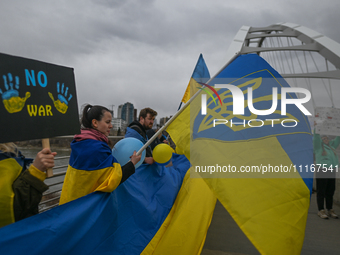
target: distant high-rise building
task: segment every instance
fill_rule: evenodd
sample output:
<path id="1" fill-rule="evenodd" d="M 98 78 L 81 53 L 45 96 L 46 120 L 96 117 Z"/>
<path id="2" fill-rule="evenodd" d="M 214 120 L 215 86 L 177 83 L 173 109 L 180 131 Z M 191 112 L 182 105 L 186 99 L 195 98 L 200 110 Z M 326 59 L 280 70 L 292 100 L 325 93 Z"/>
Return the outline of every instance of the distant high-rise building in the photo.
<path id="1" fill-rule="evenodd" d="M 118 118 L 120 118 L 124 120 L 127 124 L 130 124 L 134 119 L 134 107 L 132 103 L 128 102 L 122 105 L 119 105 L 118 110 Z"/>
<path id="2" fill-rule="evenodd" d="M 134 120 L 137 120 L 138 116 L 137 115 L 137 109 L 134 109 Z"/>
<path id="3" fill-rule="evenodd" d="M 171 117 L 172 116 L 168 117 L 164 117 L 160 119 L 160 124 L 158 125 L 163 126 Z"/>
<path id="4" fill-rule="evenodd" d="M 157 119 L 155 118 L 152 129 L 157 130 L 158 126 L 157 121 Z"/>
<path id="5" fill-rule="evenodd" d="M 119 105 L 118 107 L 117 118 L 121 118 L 121 114 L 123 105 Z"/>

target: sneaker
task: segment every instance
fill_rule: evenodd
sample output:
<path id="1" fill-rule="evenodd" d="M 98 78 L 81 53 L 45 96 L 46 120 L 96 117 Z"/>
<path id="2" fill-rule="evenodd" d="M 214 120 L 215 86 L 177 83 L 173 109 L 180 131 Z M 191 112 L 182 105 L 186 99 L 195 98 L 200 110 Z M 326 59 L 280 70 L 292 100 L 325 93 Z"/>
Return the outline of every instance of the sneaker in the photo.
<path id="1" fill-rule="evenodd" d="M 318 212 L 318 216 L 323 219 L 328 219 L 328 217 L 325 211 L 326 210 L 321 210 Z"/>
<path id="2" fill-rule="evenodd" d="M 333 217 L 331 218 L 337 219 L 338 217 L 337 213 L 336 215 L 333 209 L 329 209 L 331 210 L 328 210 L 328 216 Z"/>

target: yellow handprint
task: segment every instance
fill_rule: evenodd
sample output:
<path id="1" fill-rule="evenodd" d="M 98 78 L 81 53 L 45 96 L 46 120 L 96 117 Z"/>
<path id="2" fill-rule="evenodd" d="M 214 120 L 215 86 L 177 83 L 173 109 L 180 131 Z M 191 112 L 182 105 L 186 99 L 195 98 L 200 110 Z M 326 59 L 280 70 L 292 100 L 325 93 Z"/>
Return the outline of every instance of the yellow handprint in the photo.
<path id="1" fill-rule="evenodd" d="M 60 85 L 58 81 L 57 86 L 57 92 L 62 94 L 58 94 L 58 99 L 56 100 L 54 100 L 52 93 L 48 92 L 49 95 L 53 102 L 56 109 L 60 112 L 64 114 L 67 112 L 68 107 L 68 103 L 71 99 L 72 97 L 71 93 L 68 99 L 66 99 L 68 91 L 68 87 L 66 87 L 65 92 L 64 94 L 64 85 L 63 83 L 61 88 L 60 90 Z"/>
<path id="2" fill-rule="evenodd" d="M 31 96 L 30 92 L 26 92 L 26 93 L 25 97 L 21 98 L 19 96 L 19 92 L 13 88 L 13 86 L 17 89 L 19 89 L 19 78 L 17 75 L 15 78 L 15 85 L 13 85 L 13 77 L 11 73 L 8 73 L 8 82 L 5 74 L 4 76 L 3 74 L 4 84 L 6 91 L 5 90 L 4 94 L 0 88 L 0 94 L 2 94 L 2 98 L 4 105 L 6 109 L 9 113 L 13 113 L 21 111 L 23 108 L 27 99 Z"/>

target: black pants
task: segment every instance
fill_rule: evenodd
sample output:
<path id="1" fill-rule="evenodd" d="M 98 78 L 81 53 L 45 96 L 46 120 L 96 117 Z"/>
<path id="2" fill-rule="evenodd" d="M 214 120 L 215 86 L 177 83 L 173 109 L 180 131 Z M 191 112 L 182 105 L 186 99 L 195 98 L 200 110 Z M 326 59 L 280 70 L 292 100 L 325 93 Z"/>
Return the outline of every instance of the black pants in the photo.
<path id="1" fill-rule="evenodd" d="M 318 211 L 319 210 L 323 210 L 324 208 L 324 203 L 326 200 L 326 207 L 328 210 L 332 209 L 333 203 L 333 198 L 335 190 L 335 178 L 316 178 L 317 198 Z"/>

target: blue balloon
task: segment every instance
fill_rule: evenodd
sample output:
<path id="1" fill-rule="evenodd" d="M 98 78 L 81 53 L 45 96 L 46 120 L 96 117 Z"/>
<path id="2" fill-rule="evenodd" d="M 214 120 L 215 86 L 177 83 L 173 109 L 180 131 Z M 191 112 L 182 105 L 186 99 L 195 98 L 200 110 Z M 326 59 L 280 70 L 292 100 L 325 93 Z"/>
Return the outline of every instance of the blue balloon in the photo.
<path id="1" fill-rule="evenodd" d="M 112 150 L 112 155 L 117 159 L 118 163 L 122 166 L 129 162 L 130 160 L 130 156 L 132 156 L 134 151 L 138 152 L 143 146 L 144 145 L 141 141 L 136 138 L 129 137 L 121 140 L 117 142 L 114 146 Z M 144 150 L 141 155 L 141 159 L 135 166 L 135 168 L 139 167 L 143 162 L 146 154 L 146 151 Z"/>

